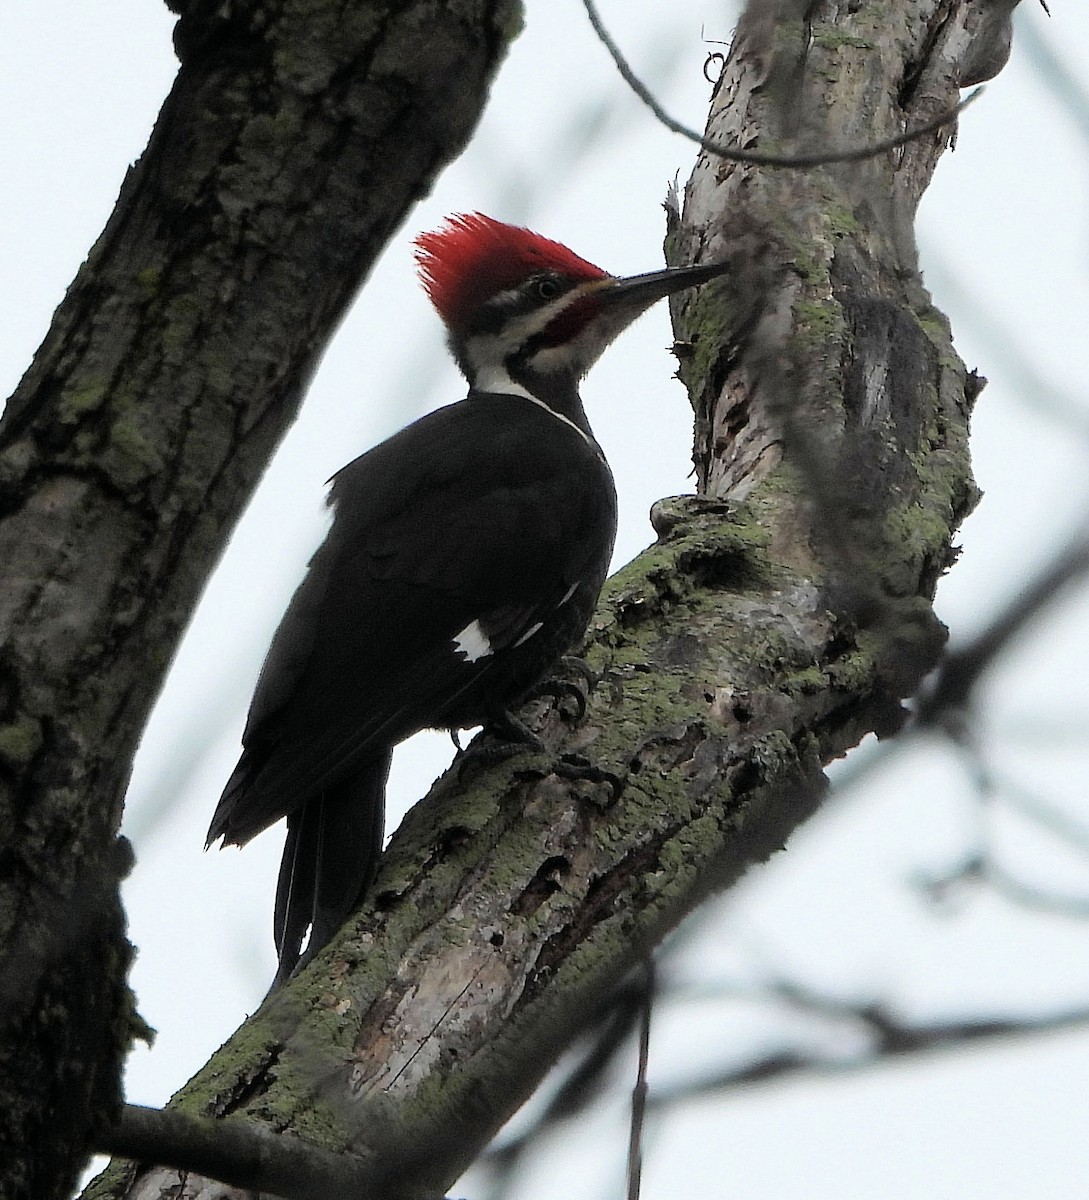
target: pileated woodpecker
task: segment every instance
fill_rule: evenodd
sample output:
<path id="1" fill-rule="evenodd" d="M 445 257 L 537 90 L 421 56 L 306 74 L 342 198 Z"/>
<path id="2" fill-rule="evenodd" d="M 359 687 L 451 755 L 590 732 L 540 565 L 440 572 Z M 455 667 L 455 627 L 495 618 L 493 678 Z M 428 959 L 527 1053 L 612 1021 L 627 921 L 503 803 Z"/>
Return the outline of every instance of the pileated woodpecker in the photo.
<path id="1" fill-rule="evenodd" d="M 723 263 L 669 269 L 625 279 L 612 277 L 557 242 L 479 214 L 452 216 L 442 229 L 417 237 L 416 252 L 422 282 L 449 332 L 449 347 L 469 383 L 468 398 L 425 416 L 346 466 L 333 478 L 329 500 L 335 517 L 272 641 L 250 708 L 241 757 L 219 801 L 207 838 L 240 845 L 286 815 L 287 834 L 276 895 L 274 929 L 279 962 L 275 986 L 292 974 L 308 927 L 307 960 L 332 937 L 374 876 L 383 838 L 384 792 L 393 746 L 422 728 L 461 728 L 496 722 L 532 689 L 585 630 L 606 574 L 617 522 L 613 478 L 585 415 L 576 385 L 614 337 L 656 300 L 722 273 Z"/>

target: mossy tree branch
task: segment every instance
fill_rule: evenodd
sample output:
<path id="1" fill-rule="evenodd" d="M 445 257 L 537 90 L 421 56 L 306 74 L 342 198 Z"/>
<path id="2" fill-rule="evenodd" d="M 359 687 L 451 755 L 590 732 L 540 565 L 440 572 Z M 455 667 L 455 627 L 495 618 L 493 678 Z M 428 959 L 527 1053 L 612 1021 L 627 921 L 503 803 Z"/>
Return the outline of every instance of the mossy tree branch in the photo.
<path id="1" fill-rule="evenodd" d="M 945 636 L 930 607 L 936 580 L 952 561 L 951 536 L 976 497 L 967 455 L 968 413 L 981 385 L 953 353 L 946 320 L 932 308 L 918 274 L 911 226 L 916 205 L 952 130 L 867 161 L 794 173 L 701 159 L 667 238 L 670 259 L 731 257 L 733 275 L 674 308 L 679 354 L 696 405 L 699 496 L 662 502 L 654 517 L 661 540 L 609 583 L 584 651 L 599 680 L 581 717 L 559 699 L 526 710 L 550 752 L 444 777 L 397 831 L 367 904 L 305 973 L 266 1003 L 171 1103 L 195 1117 L 242 1117 L 367 1163 L 390 1198 L 443 1193 L 632 965 L 706 895 L 773 853 L 820 801 L 824 765 L 870 732 L 893 733 L 902 718 L 901 703 L 938 659 Z M 830 145 L 875 143 L 952 107 L 959 87 L 1001 67 L 1004 35 L 987 0 L 902 0 L 841 6 L 762 0 L 746 13 L 715 96 L 708 135 L 791 154 Z M 102 1177 L 93 1195 L 138 1195 L 182 1183 L 174 1171 L 135 1167 Z"/>
<path id="2" fill-rule="evenodd" d="M 110 1117 L 120 1103 L 120 1067 L 136 1026 L 124 980 L 129 955 L 116 891 L 125 860 L 115 841 L 126 780 L 137 741 L 177 641 L 228 532 L 295 411 L 313 364 L 382 246 L 443 165 L 462 149 L 481 111 L 490 81 L 521 16 L 517 0 L 336 4 L 323 0 L 190 0 L 175 32 L 182 65 L 145 154 L 126 180 L 110 222 L 69 291 L 33 364 L 6 408 L 0 435 L 0 824 L 4 832 L 0 895 L 0 1001 L 4 1018 L 0 1076 L 0 1153 L 4 1195 L 67 1195 L 86 1156 L 90 1130 Z"/>

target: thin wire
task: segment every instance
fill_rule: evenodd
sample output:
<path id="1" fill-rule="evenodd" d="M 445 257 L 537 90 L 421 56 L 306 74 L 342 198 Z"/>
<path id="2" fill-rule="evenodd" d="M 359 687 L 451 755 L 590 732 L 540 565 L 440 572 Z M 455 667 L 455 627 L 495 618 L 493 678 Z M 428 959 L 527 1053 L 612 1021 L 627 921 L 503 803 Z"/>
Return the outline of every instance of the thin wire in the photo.
<path id="1" fill-rule="evenodd" d="M 610 54 L 622 78 L 665 127 L 695 143 L 708 152 L 729 161 L 780 168 L 793 169 L 864 160 L 901 147 L 940 129 L 953 121 L 984 92 L 983 86 L 975 88 L 965 99 L 922 126 L 866 146 L 807 154 L 785 156 L 728 148 L 715 141 L 703 137 L 668 114 L 633 72 L 602 22 L 593 0 L 582 0 L 589 19 L 597 35 Z"/>

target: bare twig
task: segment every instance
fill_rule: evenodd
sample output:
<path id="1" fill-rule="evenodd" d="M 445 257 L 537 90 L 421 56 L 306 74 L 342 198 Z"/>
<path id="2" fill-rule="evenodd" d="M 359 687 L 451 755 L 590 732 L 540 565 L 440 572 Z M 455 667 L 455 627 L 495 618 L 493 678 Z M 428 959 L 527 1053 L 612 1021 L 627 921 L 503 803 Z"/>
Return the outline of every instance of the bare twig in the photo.
<path id="1" fill-rule="evenodd" d="M 524 1132 L 489 1149 L 479 1165 L 492 1175 L 489 1195 L 495 1200 L 509 1194 L 511 1182 L 520 1163 L 556 1125 L 588 1111 L 604 1092 L 609 1083 L 609 1069 L 626 1046 L 643 1008 L 643 985 L 637 976 L 631 976 L 612 996 L 609 1003 L 593 1015 L 585 1032 L 589 1042 L 544 1110 Z"/>
<path id="2" fill-rule="evenodd" d="M 1083 921 L 1089 917 L 1089 897 L 1062 893 L 1049 889 L 1044 889 L 1025 882 L 1012 874 L 999 864 L 988 861 L 985 865 L 984 878 L 991 888 L 1022 909 Z"/>
<path id="3" fill-rule="evenodd" d="M 1021 785 L 1018 781 L 1003 773 L 992 771 L 992 778 L 996 793 L 1012 809 L 1062 842 L 1064 846 L 1084 857 L 1089 856 L 1089 827 L 1084 822 L 1076 820 L 1060 810 L 1049 798 Z"/>
<path id="4" fill-rule="evenodd" d="M 644 963 L 644 977 L 639 1032 L 638 1064 L 636 1084 L 633 1088 L 627 1174 L 627 1200 L 639 1200 L 641 1184 L 643 1149 L 643 1134 L 648 1094 L 647 1076 L 649 1060 L 650 1025 L 656 991 L 654 960 L 649 955 Z"/>
<path id="5" fill-rule="evenodd" d="M 983 677 L 1015 639 L 1038 617 L 1042 615 L 1065 587 L 1089 574 L 1089 521 L 1088 517 L 1083 532 L 1071 542 L 1027 584 L 976 638 L 948 652 L 935 674 L 919 695 L 915 717 L 899 734 L 868 753 L 857 756 L 836 771 L 834 793 L 841 794 L 863 782 L 885 766 L 893 756 L 904 752 L 913 737 L 929 732 L 941 732 L 963 746 L 967 741 L 962 714 L 971 706 L 975 689 Z"/>
<path id="6" fill-rule="evenodd" d="M 939 875 L 917 875 L 914 881 L 917 887 L 934 900 L 945 901 L 955 887 L 986 886 L 996 894 L 1022 909 L 1084 921 L 1089 915 L 1089 897 L 1078 896 L 1040 888 L 1019 879 L 994 860 L 988 851 L 980 850 L 968 854 L 955 866 Z"/>
<path id="7" fill-rule="evenodd" d="M 786 169 L 804 169 L 822 165 L 866 160 L 909 144 L 939 130 L 953 121 L 983 93 L 983 87 L 977 87 L 964 99 L 932 120 L 905 132 L 862 147 L 832 149 L 815 153 L 785 156 L 727 147 L 716 141 L 704 137 L 668 114 L 651 92 L 634 73 L 604 25 L 593 0 L 583 0 L 587 15 L 595 32 L 611 56 L 622 78 L 665 127 L 700 146 L 703 150 L 729 161 Z"/>
<path id="8" fill-rule="evenodd" d="M 956 1051 L 963 1047 L 1003 1037 L 1030 1036 L 1089 1025 L 1089 1006 L 1040 1016 L 990 1016 L 915 1024 L 904 1021 L 887 1002 L 847 1000 L 824 994 L 773 972 L 758 985 L 717 982 L 693 987 L 668 980 L 658 969 L 652 995 L 635 979 L 617 993 L 614 1002 L 623 1012 L 616 1026 L 631 1031 L 635 987 L 642 1002 L 682 1004 L 712 1000 L 781 1003 L 816 1021 L 853 1025 L 865 1040 L 864 1050 L 834 1055 L 791 1048 L 778 1050 L 727 1069 L 710 1078 L 664 1090 L 657 1087 L 653 1095 L 644 1089 L 642 1100 L 646 1112 L 661 1111 L 667 1107 L 753 1085 L 806 1075 L 828 1077 L 872 1068 L 891 1058 Z M 518 1160 L 536 1148 L 550 1123 L 542 1115 L 518 1141 Z M 646 1021 L 641 1032 L 639 1087 L 645 1087 Z M 681 940 L 676 939 L 662 951 L 667 955 L 676 950 Z M 504 1151 L 489 1154 L 493 1169 Z M 633 1120 L 632 1145 L 638 1140 Z M 629 1198 L 631 1194 L 632 1171 L 629 1166 Z"/>
<path id="9" fill-rule="evenodd" d="M 1005 1037 L 1060 1031 L 1089 1024 L 1089 1009 L 1079 1008 L 1040 1017 L 994 1017 L 913 1025 L 901 1021 L 891 1010 L 880 1004 L 858 1006 L 820 998 L 813 1007 L 822 1014 L 856 1021 L 870 1039 L 866 1053 L 834 1058 L 792 1049 L 774 1052 L 706 1079 L 665 1090 L 658 1089 L 649 1101 L 650 1108 L 660 1109 L 736 1089 L 800 1075 L 817 1076 L 839 1075 L 870 1068 L 892 1058 L 957 1049 L 973 1044 Z"/>
<path id="10" fill-rule="evenodd" d="M 1089 572 L 1089 528 L 1073 540 L 1036 578 L 1032 580 L 977 638 L 946 655 L 932 686 L 920 702 L 917 721 L 923 726 L 938 724 L 949 713 L 965 706 L 980 678 L 1021 631 L 1056 599 L 1066 585 Z"/>
<path id="11" fill-rule="evenodd" d="M 973 329 L 979 341 L 985 344 L 989 368 L 1002 377 L 1014 402 L 1025 407 L 1035 417 L 1042 416 L 1081 438 L 1089 441 L 1089 411 L 1081 394 L 1055 384 L 1024 346 L 1020 330 L 992 310 L 982 289 L 967 284 L 948 264 L 937 246 L 924 245 L 927 284 L 949 307 L 959 311 L 958 324 L 965 329 Z"/>

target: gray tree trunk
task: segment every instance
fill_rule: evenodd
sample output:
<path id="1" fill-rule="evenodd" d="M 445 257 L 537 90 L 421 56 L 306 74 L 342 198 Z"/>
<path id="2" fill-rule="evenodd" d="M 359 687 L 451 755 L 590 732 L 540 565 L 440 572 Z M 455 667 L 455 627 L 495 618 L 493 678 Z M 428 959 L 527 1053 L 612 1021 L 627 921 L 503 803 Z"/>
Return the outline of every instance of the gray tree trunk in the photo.
<path id="1" fill-rule="evenodd" d="M 120 1067 L 137 1026 L 125 980 L 130 953 L 116 891 L 128 857 L 115 838 L 132 754 L 179 637 L 231 527 L 294 413 L 313 364 L 378 252 L 443 165 L 461 150 L 481 112 L 490 80 L 521 17 L 517 0 L 346 4 L 276 0 L 224 4 L 190 0 L 175 34 L 182 66 L 144 157 L 126 179 L 115 213 L 56 314 L 51 330 L 5 412 L 0 431 L 0 809 L 4 845 L 0 881 L 0 1194 L 42 1198 L 68 1195 L 84 1162 L 91 1130 L 112 1118 L 120 1104 Z"/>

